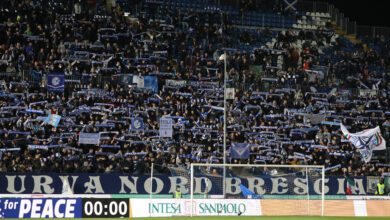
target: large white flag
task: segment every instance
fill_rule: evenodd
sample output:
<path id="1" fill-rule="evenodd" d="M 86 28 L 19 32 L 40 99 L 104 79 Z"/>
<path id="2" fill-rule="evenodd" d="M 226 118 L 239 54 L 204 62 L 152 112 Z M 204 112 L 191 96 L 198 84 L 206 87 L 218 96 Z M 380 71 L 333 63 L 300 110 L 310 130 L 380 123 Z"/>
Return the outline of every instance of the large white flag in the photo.
<path id="1" fill-rule="evenodd" d="M 369 162 L 371 159 L 373 150 L 385 150 L 386 146 L 386 142 L 384 138 L 382 137 L 380 129 L 378 126 L 372 129 L 368 129 L 357 133 L 350 133 L 343 124 L 340 124 L 341 129 L 345 137 L 358 149 L 361 154 L 361 155 L 365 162 Z"/>
<path id="2" fill-rule="evenodd" d="M 172 138 L 173 133 L 172 122 L 172 118 L 168 117 L 161 117 L 160 120 L 159 136 L 162 137 L 167 137 Z"/>

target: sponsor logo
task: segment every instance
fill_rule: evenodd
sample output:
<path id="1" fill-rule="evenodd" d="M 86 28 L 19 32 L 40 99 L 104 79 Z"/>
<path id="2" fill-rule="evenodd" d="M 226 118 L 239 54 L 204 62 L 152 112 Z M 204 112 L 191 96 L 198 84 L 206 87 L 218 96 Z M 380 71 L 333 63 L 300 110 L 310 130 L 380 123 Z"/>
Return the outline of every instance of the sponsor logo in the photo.
<path id="1" fill-rule="evenodd" d="M 246 205 L 243 203 L 225 203 L 227 204 L 219 203 L 201 203 L 198 205 L 199 209 L 199 213 L 202 214 L 234 214 L 245 213 L 246 209 Z"/>
<path id="2" fill-rule="evenodd" d="M 186 199 L 166 199 L 162 200 L 156 199 L 130 199 L 131 206 L 133 211 L 132 213 L 132 217 L 150 217 L 152 216 L 157 217 L 180 216 L 188 216 L 192 214 L 198 216 L 214 216 L 218 215 L 225 216 L 234 216 L 241 215 L 252 216 L 261 215 L 261 204 L 259 200 L 225 199 L 192 199 L 194 200 Z"/>
<path id="3" fill-rule="evenodd" d="M 183 213 L 180 211 L 182 210 L 181 205 L 180 203 L 149 203 L 149 213 L 153 214 L 156 213 L 179 214 Z"/>

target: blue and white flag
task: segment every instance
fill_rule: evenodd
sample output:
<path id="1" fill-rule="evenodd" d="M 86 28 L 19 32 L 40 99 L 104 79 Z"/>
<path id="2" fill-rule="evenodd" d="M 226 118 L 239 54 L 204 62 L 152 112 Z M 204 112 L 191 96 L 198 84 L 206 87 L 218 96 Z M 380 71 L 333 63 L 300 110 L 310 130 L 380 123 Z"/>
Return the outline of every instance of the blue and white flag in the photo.
<path id="1" fill-rule="evenodd" d="M 99 147 L 103 148 L 107 148 L 118 149 L 122 146 L 118 145 L 102 145 Z"/>
<path id="2" fill-rule="evenodd" d="M 48 150 L 48 146 L 46 145 L 28 145 L 28 150 Z"/>
<path id="3" fill-rule="evenodd" d="M 173 133 L 172 122 L 172 118 L 165 117 L 161 117 L 163 118 L 160 118 L 160 122 L 159 135 L 161 137 L 168 137 L 172 138 Z"/>
<path id="4" fill-rule="evenodd" d="M 1 147 L 0 152 L 14 152 L 19 151 L 22 149 L 20 148 L 2 148 Z"/>
<path id="5" fill-rule="evenodd" d="M 80 144 L 84 144 L 99 145 L 100 141 L 100 133 L 89 133 L 81 132 L 79 136 L 79 142 Z"/>
<path id="6" fill-rule="evenodd" d="M 64 92 L 65 79 L 64 74 L 48 74 L 47 81 L 47 88 L 48 92 Z"/>
<path id="7" fill-rule="evenodd" d="M 368 129 L 357 133 L 351 133 L 347 130 L 343 124 L 340 124 L 341 130 L 343 134 L 355 148 L 357 148 L 361 155 L 363 159 L 366 163 L 370 161 L 371 159 L 373 150 L 385 150 L 386 148 L 386 142 L 384 138 L 382 137 L 381 132 L 379 126 L 376 127 L 372 129 Z"/>
<path id="8" fill-rule="evenodd" d="M 48 115 L 44 121 L 44 123 L 52 125 L 52 126 L 57 127 L 61 119 L 61 116 L 56 114 L 50 114 L 49 117 Z"/>
<path id="9" fill-rule="evenodd" d="M 139 117 L 132 117 L 131 120 L 131 129 L 134 130 L 144 130 L 144 125 L 143 118 Z"/>
<path id="10" fill-rule="evenodd" d="M 232 145 L 230 149 L 230 157 L 233 159 L 248 159 L 250 154 L 250 147 L 251 145 L 247 143 L 232 143 Z"/>
<path id="11" fill-rule="evenodd" d="M 26 109 L 27 114 L 28 113 L 43 114 L 45 113 L 41 110 L 30 109 Z"/>

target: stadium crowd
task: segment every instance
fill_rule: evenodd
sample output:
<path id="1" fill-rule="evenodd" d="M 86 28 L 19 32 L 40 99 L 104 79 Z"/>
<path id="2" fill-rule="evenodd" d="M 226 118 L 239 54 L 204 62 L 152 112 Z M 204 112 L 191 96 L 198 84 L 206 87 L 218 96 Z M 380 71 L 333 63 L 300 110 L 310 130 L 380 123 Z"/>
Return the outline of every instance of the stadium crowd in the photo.
<path id="1" fill-rule="evenodd" d="M 329 174 L 380 175 L 390 171 L 384 151 L 375 154 L 369 163 L 363 161 L 359 152 L 342 137 L 339 123 L 344 123 L 352 133 L 380 125 L 383 137 L 389 142 L 390 132 L 389 92 L 390 84 L 390 51 L 387 46 L 374 51 L 360 44 L 353 44 L 345 38 L 334 33 L 328 24 L 315 30 L 248 28 L 231 25 L 228 15 L 217 10 L 181 11 L 144 2 L 137 2 L 137 12 L 125 13 L 125 6 L 114 1 L 21 1 L 5 0 L 0 2 L 0 81 L 0 172 L 118 172 L 138 174 L 149 172 L 150 163 L 154 163 L 161 167 L 187 167 L 192 162 L 223 163 L 223 109 L 224 61 L 217 58 L 226 50 L 227 86 L 236 88 L 234 97 L 228 97 L 227 118 L 227 141 L 228 151 L 234 143 L 245 143 L 251 150 L 247 159 L 238 159 L 228 155 L 228 163 L 302 164 L 325 165 Z M 48 91 L 46 84 L 50 72 L 65 73 L 65 87 L 63 92 L 57 93 Z M 159 119 L 164 116 L 173 118 L 173 138 L 159 138 Z M 80 143 L 80 133 L 94 133 L 101 132 L 99 144 Z M 58 126 L 47 123 L 43 118 L 50 114 L 62 116 Z M 157 82 L 151 86 L 147 85 L 146 77 Z M 388 45 L 385 39 L 378 39 L 378 45 Z M 141 127 L 133 126 L 136 118 Z"/>

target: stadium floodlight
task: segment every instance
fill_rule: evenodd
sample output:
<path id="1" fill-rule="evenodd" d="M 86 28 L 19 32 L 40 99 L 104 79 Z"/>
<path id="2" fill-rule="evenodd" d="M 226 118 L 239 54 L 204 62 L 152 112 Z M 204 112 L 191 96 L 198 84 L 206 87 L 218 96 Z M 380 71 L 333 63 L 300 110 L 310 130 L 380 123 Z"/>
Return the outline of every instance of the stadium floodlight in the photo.
<path id="1" fill-rule="evenodd" d="M 282 215 L 279 212 L 283 211 L 283 215 L 297 215 L 320 216 L 324 216 L 325 178 L 325 171 L 324 166 L 304 165 L 283 165 L 251 164 L 197 164 L 193 163 L 190 172 L 174 172 L 178 175 L 190 180 L 190 184 L 191 216 L 196 215 L 197 199 L 207 199 L 224 201 L 225 199 L 229 200 L 244 199 L 261 199 L 261 203 L 264 208 L 272 209 L 275 215 Z M 227 174 L 226 179 L 222 175 L 225 170 Z"/>

